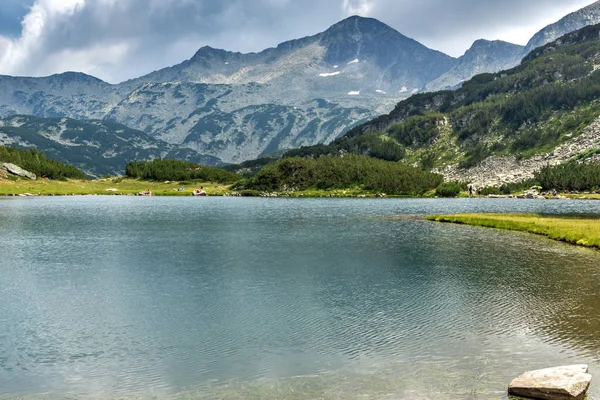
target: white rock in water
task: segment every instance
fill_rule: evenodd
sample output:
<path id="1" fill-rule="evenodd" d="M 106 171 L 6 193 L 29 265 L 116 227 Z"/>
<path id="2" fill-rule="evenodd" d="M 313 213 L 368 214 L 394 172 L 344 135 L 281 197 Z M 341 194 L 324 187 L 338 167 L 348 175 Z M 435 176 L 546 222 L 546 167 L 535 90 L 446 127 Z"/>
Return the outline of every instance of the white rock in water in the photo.
<path id="1" fill-rule="evenodd" d="M 588 372 L 588 365 L 572 365 L 526 372 L 526 373 L 516 378 L 510 383 L 508 393 L 512 395 L 535 399 L 548 400 L 582 400 L 588 390 L 592 377 Z"/>

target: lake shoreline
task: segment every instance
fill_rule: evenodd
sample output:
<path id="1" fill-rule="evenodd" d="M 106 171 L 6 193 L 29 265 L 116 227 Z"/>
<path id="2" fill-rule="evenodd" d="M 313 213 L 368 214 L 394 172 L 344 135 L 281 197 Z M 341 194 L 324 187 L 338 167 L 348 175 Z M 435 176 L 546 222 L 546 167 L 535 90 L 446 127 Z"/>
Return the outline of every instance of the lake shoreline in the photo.
<path id="1" fill-rule="evenodd" d="M 550 239 L 574 245 L 600 250 L 600 219 L 568 217 L 551 217 L 534 214 L 482 214 L 431 215 L 425 218 L 430 221 L 498 229 L 523 232 L 544 236 Z"/>
<path id="2" fill-rule="evenodd" d="M 323 190 L 317 189 L 309 189 L 301 191 L 274 192 L 247 190 L 232 190 L 230 185 L 206 182 L 167 181 L 163 182 L 145 181 L 127 178 L 108 178 L 92 180 L 68 180 L 64 181 L 54 180 L 12 180 L 0 179 L 0 197 L 61 196 L 103 195 L 108 196 L 134 196 L 139 195 L 149 190 L 153 196 L 167 196 L 171 197 L 192 196 L 192 192 L 197 189 L 204 190 L 208 196 L 259 197 L 310 198 L 396 198 L 409 199 L 438 198 L 433 190 L 420 196 L 408 195 L 391 195 L 374 191 L 367 191 L 357 187 L 342 189 Z M 600 194 L 586 193 L 579 194 L 561 194 L 555 197 L 549 196 L 535 200 L 600 200 Z M 479 199 L 515 198 L 518 196 L 473 196 Z M 470 198 L 467 192 L 461 192 L 457 198 Z"/>

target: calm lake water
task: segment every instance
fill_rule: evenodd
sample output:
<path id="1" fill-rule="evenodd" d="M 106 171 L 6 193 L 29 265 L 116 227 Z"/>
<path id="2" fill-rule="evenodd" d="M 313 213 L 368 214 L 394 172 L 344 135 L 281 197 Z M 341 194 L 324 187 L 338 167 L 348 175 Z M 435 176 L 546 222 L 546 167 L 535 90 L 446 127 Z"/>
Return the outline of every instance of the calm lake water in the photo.
<path id="1" fill-rule="evenodd" d="M 526 370 L 573 363 L 590 363 L 592 373 L 600 374 L 600 252 L 574 247 L 532 235 L 426 222 L 418 215 L 470 211 L 501 211 L 600 214 L 600 202 L 461 199 L 457 200 L 426 200 L 71 197 L 0 199 L 0 398 L 67 398 L 332 399 L 502 399 L 510 379 Z M 600 398 L 600 383 L 592 384 L 590 398 Z"/>

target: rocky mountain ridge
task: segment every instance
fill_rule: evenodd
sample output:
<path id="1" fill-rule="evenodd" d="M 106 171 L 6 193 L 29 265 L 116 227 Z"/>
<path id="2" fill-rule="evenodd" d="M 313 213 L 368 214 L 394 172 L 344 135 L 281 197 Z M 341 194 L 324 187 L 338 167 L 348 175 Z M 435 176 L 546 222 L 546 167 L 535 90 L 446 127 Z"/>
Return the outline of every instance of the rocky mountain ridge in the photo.
<path id="1" fill-rule="evenodd" d="M 284 43 L 259 53 L 244 54 L 203 47 L 188 61 L 118 85 L 111 85 L 86 75 L 70 73 L 43 78 L 0 77 L 0 118 L 16 114 L 28 114 L 43 117 L 65 117 L 77 119 L 107 119 L 143 131 L 157 139 L 220 158 L 226 162 L 239 162 L 283 149 L 329 142 L 340 136 L 350 127 L 391 109 L 397 101 L 421 90 L 428 81 L 440 75 L 454 63 L 453 58 L 428 48 L 374 19 L 351 17 L 316 35 Z"/>
<path id="2" fill-rule="evenodd" d="M 315 35 L 282 43 L 276 47 L 257 53 L 242 54 L 206 47 L 199 49 L 193 57 L 178 65 L 160 70 L 139 78 L 114 85 L 81 73 L 65 73 L 42 78 L 0 76 L 0 118 L 15 115 L 32 115 L 40 117 L 104 120 L 122 124 L 177 147 L 186 148 L 230 162 L 239 162 L 286 149 L 331 142 L 356 125 L 393 109 L 397 102 L 423 91 L 456 87 L 475 74 L 498 71 L 518 64 L 524 51 L 520 46 L 498 41 L 477 41 L 459 60 L 428 48 L 375 19 L 358 17 L 350 17 Z M 593 20 L 599 2 L 545 29 L 555 34 Z M 541 43 L 553 35 L 545 34 L 535 43 Z"/>
<path id="3" fill-rule="evenodd" d="M 544 28 L 533 36 L 529 41 L 525 47 L 522 54 L 523 57 L 527 56 L 531 51 L 544 45 L 554 41 L 568 33 L 576 31 L 586 26 L 593 25 L 600 23 L 600 1 L 597 1 L 592 4 L 567 15 L 555 23 Z"/>
<path id="4" fill-rule="evenodd" d="M 436 79 L 430 82 L 426 86 L 425 91 L 451 90 L 455 89 L 461 84 L 476 75 L 483 73 L 491 73 L 512 68 L 521 62 L 524 47 L 503 41 L 490 41 L 481 39 L 476 41 L 472 46 L 463 56 L 459 57 L 456 64 L 448 71 Z"/>

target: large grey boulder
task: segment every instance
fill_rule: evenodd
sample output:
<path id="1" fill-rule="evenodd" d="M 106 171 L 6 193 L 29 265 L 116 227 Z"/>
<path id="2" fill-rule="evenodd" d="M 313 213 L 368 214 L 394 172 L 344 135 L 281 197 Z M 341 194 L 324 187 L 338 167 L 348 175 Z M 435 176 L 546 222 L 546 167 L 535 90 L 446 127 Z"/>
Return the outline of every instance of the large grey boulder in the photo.
<path id="1" fill-rule="evenodd" d="M 27 171 L 16 165 L 11 163 L 4 163 L 0 165 L 10 173 L 17 176 L 28 178 L 32 180 L 36 180 L 37 176 L 31 172 Z"/>
<path id="2" fill-rule="evenodd" d="M 535 399 L 550 400 L 582 400 L 588 390 L 592 377 L 588 372 L 588 365 L 572 365 L 526 372 L 526 373 L 516 378 L 510 383 L 508 392 L 512 395 Z"/>

